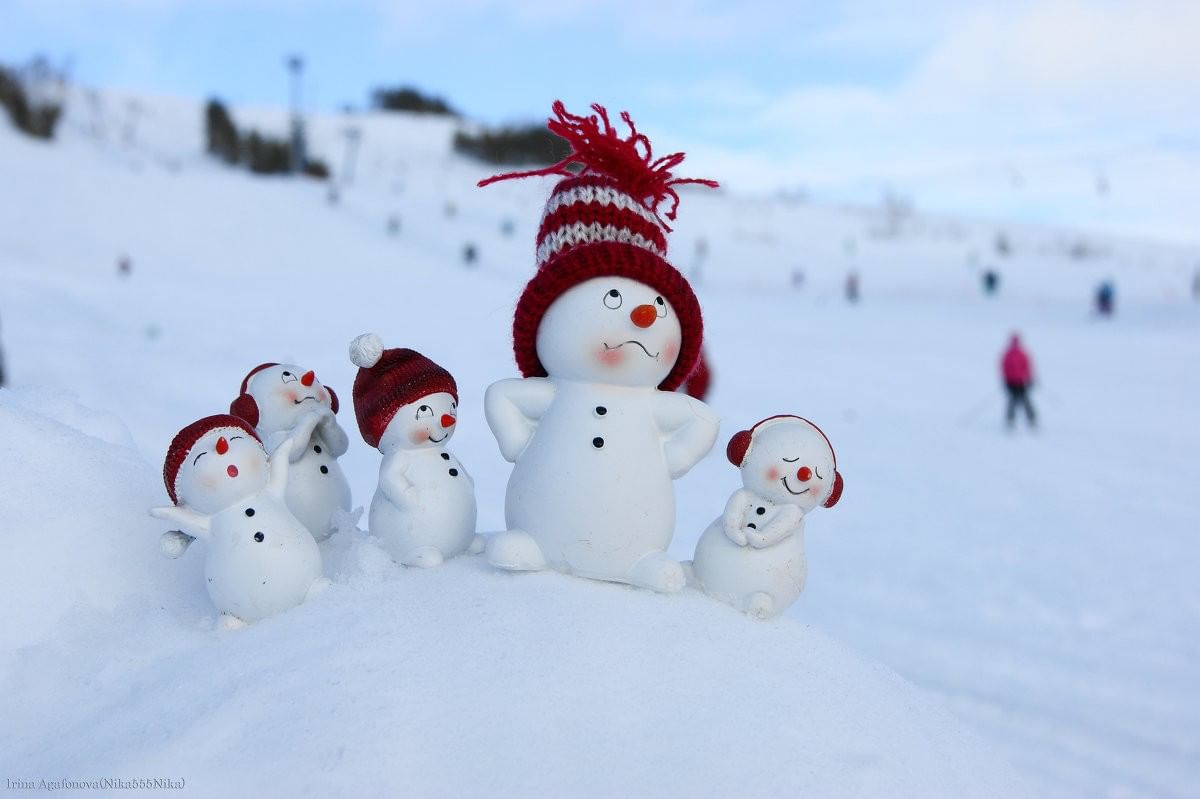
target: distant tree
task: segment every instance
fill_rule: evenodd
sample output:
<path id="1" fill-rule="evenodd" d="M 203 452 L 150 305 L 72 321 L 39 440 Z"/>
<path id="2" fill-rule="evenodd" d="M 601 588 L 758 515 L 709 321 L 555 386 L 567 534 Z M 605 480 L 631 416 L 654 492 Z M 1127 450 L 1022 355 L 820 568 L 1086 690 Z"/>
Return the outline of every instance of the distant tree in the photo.
<path id="1" fill-rule="evenodd" d="M 238 131 L 226 107 L 216 98 L 208 100 L 205 111 L 206 151 L 228 164 L 236 164 L 241 156 Z"/>
<path id="2" fill-rule="evenodd" d="M 376 109 L 391 111 L 401 111 L 452 116 L 459 115 L 443 98 L 424 94 L 414 87 L 402 86 L 393 88 L 379 87 L 372 92 L 372 104 Z"/>
<path id="3" fill-rule="evenodd" d="M 20 74 L 16 71 L 0 67 L 0 103 L 6 110 L 14 126 L 25 134 L 38 138 L 51 139 L 61 115 L 62 108 L 60 103 L 49 99 L 39 99 L 30 92 Z M 43 59 L 37 59 L 30 68 L 34 81 L 38 84 L 45 84 L 57 79 Z"/>
<path id="4" fill-rule="evenodd" d="M 548 165 L 563 159 L 571 152 L 567 142 L 541 125 L 530 125 L 492 130 L 483 130 L 474 134 L 463 131 L 456 132 L 453 141 L 454 149 L 462 154 L 496 165 Z"/>
<path id="5" fill-rule="evenodd" d="M 244 139 L 242 151 L 243 158 L 251 172 L 258 174 L 283 174 L 291 172 L 291 147 L 287 140 L 268 137 L 253 129 Z"/>

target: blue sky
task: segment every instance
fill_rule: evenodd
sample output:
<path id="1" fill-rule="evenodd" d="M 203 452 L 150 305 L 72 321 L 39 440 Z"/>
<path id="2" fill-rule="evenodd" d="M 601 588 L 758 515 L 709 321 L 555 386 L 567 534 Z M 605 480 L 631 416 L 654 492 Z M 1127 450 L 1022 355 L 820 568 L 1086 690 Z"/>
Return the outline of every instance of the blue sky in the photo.
<path id="1" fill-rule="evenodd" d="M 553 98 L 581 108 L 594 100 L 631 111 L 642 128 L 671 149 L 687 149 L 693 162 L 740 188 L 803 187 L 820 199 L 865 201 L 896 190 L 927 209 L 1091 226 L 1157 237 L 1193 240 L 1199 194 L 1171 185 L 1170 176 L 1200 178 L 1200 47 L 1200 4 L 1183 0 L 1075 0 L 948 2 L 705 2 L 701 0 L 528 0 L 520 3 L 471 0 L 440 4 L 355 0 L 0 0 L 0 59 L 13 64 L 42 51 L 58 62 L 70 56 L 74 77 L 87 83 L 172 94 L 223 97 L 234 104 L 286 101 L 285 53 L 301 51 L 307 58 L 306 103 L 318 110 L 365 104 L 371 86 L 410 83 L 440 95 L 472 117 L 489 122 L 543 119 Z M 1094 184 L 1102 173 L 1114 187 L 1104 209 L 1096 208 Z"/>

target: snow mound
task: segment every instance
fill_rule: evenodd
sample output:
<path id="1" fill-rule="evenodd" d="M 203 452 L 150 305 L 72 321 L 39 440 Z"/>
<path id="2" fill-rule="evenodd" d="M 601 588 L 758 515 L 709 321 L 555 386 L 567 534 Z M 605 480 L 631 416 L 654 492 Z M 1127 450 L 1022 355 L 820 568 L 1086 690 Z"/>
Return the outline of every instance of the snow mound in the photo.
<path id="1" fill-rule="evenodd" d="M 5 618 L 2 640 L 24 646 L 0 651 L 0 773 L 85 779 L 109 776 L 182 778 L 203 795 L 529 795 L 615 795 L 1018 796 L 1025 791 L 1010 771 L 931 698 L 883 667 L 868 664 L 816 630 L 791 621 L 758 624 L 693 592 L 669 597 L 551 574 L 512 575 L 493 572 L 478 558 L 461 558 L 430 572 L 398 568 L 361 530 L 340 532 L 322 547 L 334 585 L 309 604 L 236 633 L 218 631 L 199 576 L 202 542 L 174 562 L 158 555 L 159 524 L 145 517 L 144 507 L 162 500 L 156 472 L 128 448 L 92 434 L 111 425 L 65 399 L 0 391 L 0 437 L 14 458 L 0 518 L 14 522 L 0 541 L 0 561 L 10 564 L 8 594 L 19 603 Z M 53 406 L 54 418 L 30 406 Z"/>

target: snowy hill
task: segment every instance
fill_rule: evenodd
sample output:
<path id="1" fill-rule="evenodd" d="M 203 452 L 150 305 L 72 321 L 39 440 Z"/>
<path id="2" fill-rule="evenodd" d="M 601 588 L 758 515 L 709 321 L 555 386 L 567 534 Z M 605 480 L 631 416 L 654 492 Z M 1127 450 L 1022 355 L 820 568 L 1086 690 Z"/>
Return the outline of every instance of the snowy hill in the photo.
<path id="1" fill-rule="evenodd" d="M 691 593 L 669 598 L 550 575 L 495 575 L 473 558 L 429 574 L 400 570 L 363 536 L 339 535 L 323 547 L 334 587 L 312 604 L 234 635 L 214 631 L 196 556 L 163 560 L 146 507 L 165 501 L 159 471 L 168 440 L 185 423 L 227 407 L 247 369 L 264 360 L 297 360 L 349 398 L 348 340 L 367 329 L 425 353 L 455 372 L 463 398 L 454 450 L 475 476 L 483 530 L 500 528 L 507 470 L 482 419 L 483 387 L 514 372 L 508 338 L 513 302 L 532 270 L 532 242 L 549 181 L 473 188 L 488 170 L 452 156 L 446 121 L 365 114 L 357 180 L 331 205 L 322 183 L 247 177 L 202 156 L 198 104 L 148 97 L 132 140 L 121 135 L 122 96 L 104 93 L 95 107 L 77 96 L 56 143 L 33 143 L 0 126 L 0 338 L 13 390 L 1 393 L 0 563 L 9 565 L 0 635 L 1 714 L 0 770 L 9 775 L 185 775 L 205 792 L 376 793 L 401 785 L 413 794 L 542 788 L 560 793 L 804 793 L 812 795 L 1018 795 L 1026 790 L 1004 760 L 1029 775 L 1035 795 L 1185 795 L 1199 783 L 1200 709 L 1195 697 L 1200 626 L 1200 514 L 1189 500 L 1200 430 L 1192 421 L 1200 389 L 1200 313 L 1187 294 L 1200 254 L 1185 249 L 1036 229 L 692 192 L 684 194 L 671 254 L 697 282 L 717 384 L 710 402 L 723 417 L 722 438 L 772 412 L 803 412 L 829 432 L 848 486 L 844 502 L 809 523 L 810 585 L 786 619 L 756 625 Z M 1024 330 L 1042 378 L 1040 436 L 1002 436 L 994 361 L 1010 329 Z M 686 557 L 737 481 L 718 448 L 677 486 L 679 517 L 673 555 Z M 356 438 L 343 462 L 359 505 L 373 492 L 379 456 Z M 1091 290 L 1106 276 L 1118 281 L 1118 318 L 1103 324 L 1087 316 Z M 337 168 L 342 117 L 314 120 L 312 148 Z M 280 111 L 234 108 L 239 123 L 284 129 Z M 862 274 L 863 303 L 848 307 L 839 294 L 848 269 Z M 978 272 L 989 265 L 1003 272 L 1001 296 L 982 298 Z M 460 257 L 469 242 L 481 255 L 470 269 Z M 123 279 L 114 265 L 125 254 L 133 268 Z"/>

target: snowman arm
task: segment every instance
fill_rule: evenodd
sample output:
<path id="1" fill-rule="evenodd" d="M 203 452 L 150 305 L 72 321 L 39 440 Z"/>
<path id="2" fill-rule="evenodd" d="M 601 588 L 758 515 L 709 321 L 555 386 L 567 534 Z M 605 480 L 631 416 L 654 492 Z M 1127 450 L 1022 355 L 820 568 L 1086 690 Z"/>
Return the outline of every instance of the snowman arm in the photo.
<path id="1" fill-rule="evenodd" d="M 777 505 L 777 510 L 773 518 L 759 530 L 751 532 L 747 536 L 751 545 L 757 548 L 772 546 L 795 532 L 801 525 L 803 518 L 803 513 L 799 508 L 793 505 Z"/>
<path id="2" fill-rule="evenodd" d="M 285 498 L 287 484 L 290 465 L 291 455 L 295 448 L 296 438 L 292 437 L 281 443 L 269 459 L 269 475 L 266 490 L 273 496 L 280 500 Z"/>
<path id="3" fill-rule="evenodd" d="M 412 505 L 415 498 L 416 490 L 414 484 L 407 478 L 407 470 L 410 463 L 409 458 L 400 452 L 396 452 L 384 458 L 380 468 L 379 489 L 392 504 L 402 508 Z"/>
<path id="4" fill-rule="evenodd" d="M 488 388 L 485 397 L 485 416 L 504 458 L 510 462 L 515 462 L 528 444 L 536 429 L 538 421 L 553 401 L 555 392 L 553 384 L 544 378 L 528 378 L 498 381 Z"/>
<path id="5" fill-rule="evenodd" d="M 281 430 L 270 434 L 262 441 L 265 449 L 269 455 L 275 452 L 282 443 L 290 439 L 293 435 L 293 430 Z"/>
<path id="6" fill-rule="evenodd" d="M 309 411 L 303 415 L 294 427 L 286 435 L 286 440 L 294 442 L 289 459 L 294 463 L 304 456 L 314 432 L 319 424 L 324 420 L 325 414 L 314 411 Z"/>
<path id="7" fill-rule="evenodd" d="M 169 522 L 180 531 L 194 538 L 207 538 L 210 530 L 210 517 L 196 512 L 190 509 L 173 505 L 169 506 L 150 508 L 149 513 L 152 517 Z"/>
<path id="8" fill-rule="evenodd" d="M 719 418 L 704 404 L 687 395 L 671 392 L 660 392 L 656 398 L 655 419 L 660 431 L 664 436 L 664 453 L 672 480 L 685 474 L 710 451 L 716 439 L 719 428 Z"/>
<path id="9" fill-rule="evenodd" d="M 727 502 L 722 518 L 723 530 L 725 534 L 731 541 L 739 546 L 745 546 L 747 542 L 745 531 L 743 527 L 750 506 L 753 500 L 752 495 L 746 489 L 739 489 L 732 494 Z"/>
<path id="10" fill-rule="evenodd" d="M 335 416 L 329 414 L 321 419 L 320 432 L 327 445 L 332 457 L 339 458 L 348 451 L 349 439 L 343 428 L 339 425 Z"/>

